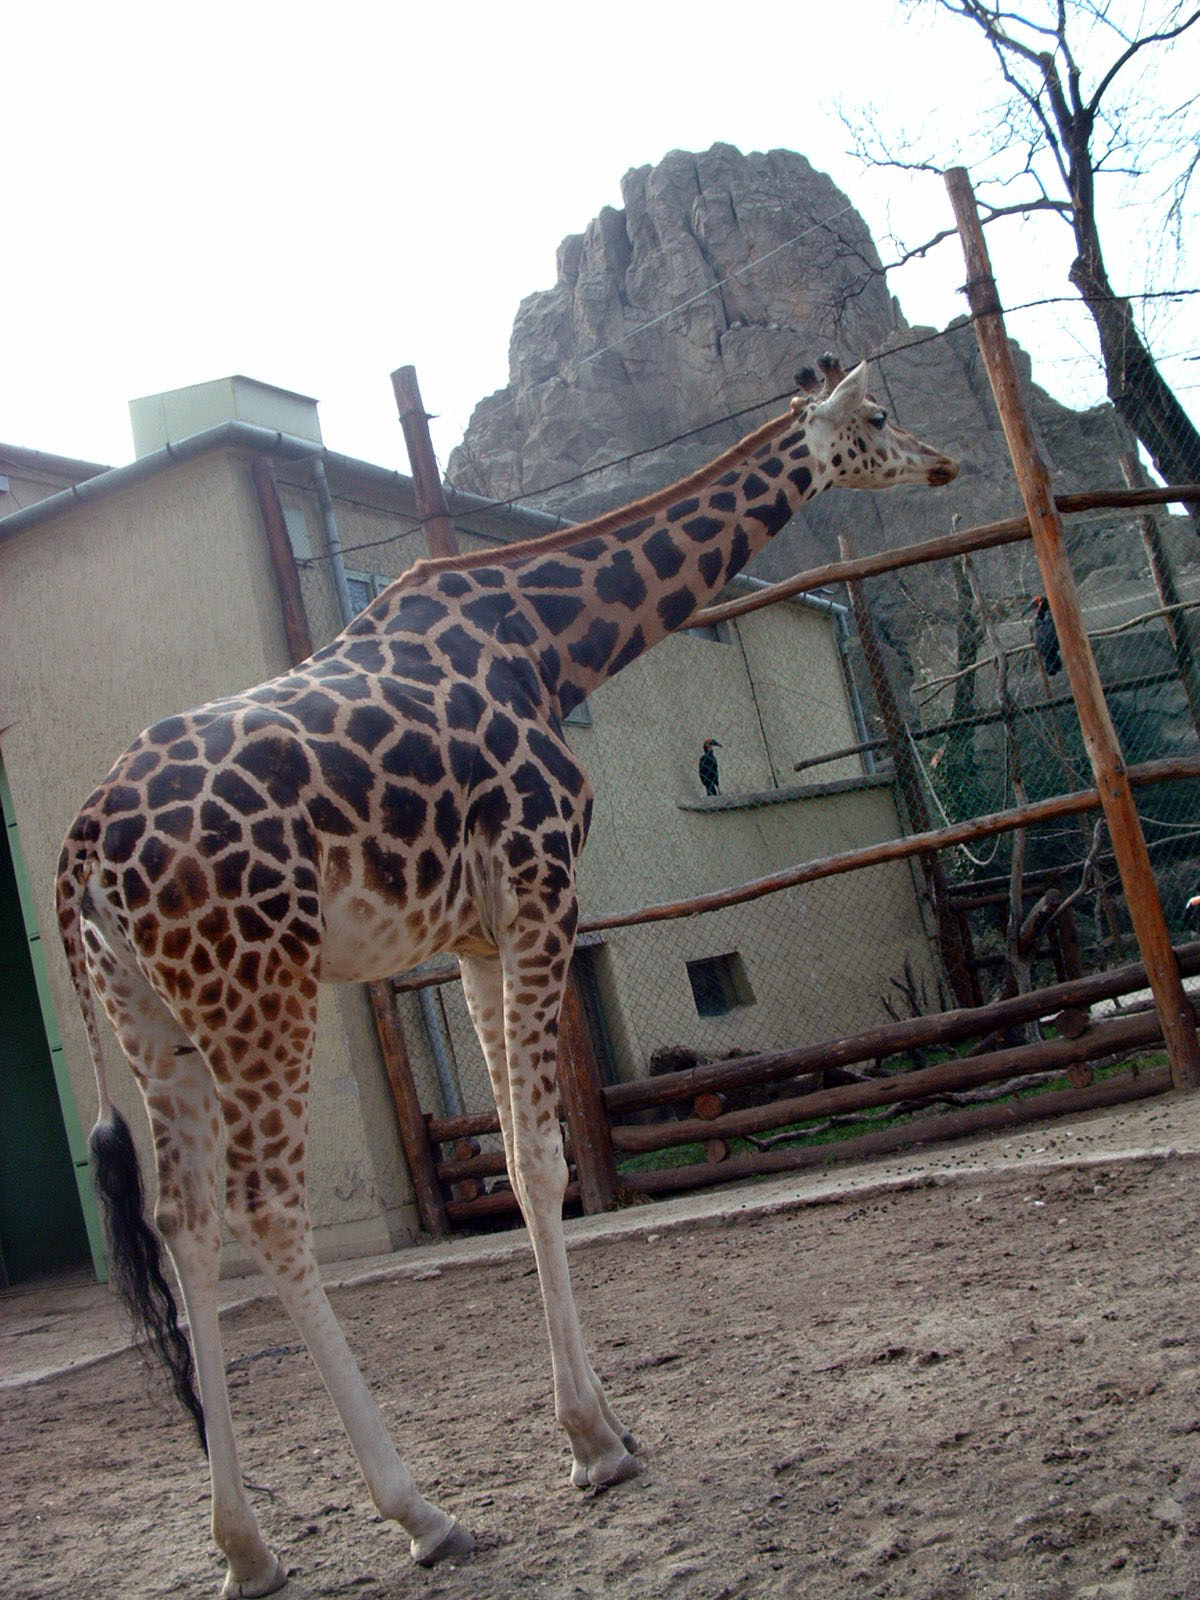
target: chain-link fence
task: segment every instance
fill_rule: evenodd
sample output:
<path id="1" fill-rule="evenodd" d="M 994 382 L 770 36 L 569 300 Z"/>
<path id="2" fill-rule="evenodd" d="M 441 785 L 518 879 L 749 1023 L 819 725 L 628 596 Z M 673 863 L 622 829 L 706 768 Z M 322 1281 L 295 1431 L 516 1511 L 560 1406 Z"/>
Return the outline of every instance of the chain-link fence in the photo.
<path id="1" fill-rule="evenodd" d="M 1138 959 L 1112 853 L 1095 801 L 947 842 L 946 829 L 1091 790 L 1092 772 L 1031 545 L 1014 533 L 910 566 L 867 561 L 850 584 L 833 577 L 818 588 L 677 634 L 610 682 L 568 721 L 566 736 L 596 787 L 595 819 L 579 878 L 582 926 L 573 983 L 600 1082 L 616 1087 L 660 1077 L 679 1084 L 701 1063 L 736 1063 L 879 1034 L 873 1069 L 919 1071 L 944 1048 L 891 1049 L 890 1026 L 960 1007 L 989 1007 L 1039 986 L 1070 983 Z M 1093 652 L 1128 767 L 1156 763 L 1157 782 L 1137 784 L 1137 804 L 1173 940 L 1191 936 L 1189 901 L 1200 888 L 1200 776 L 1177 765 L 1200 752 L 1200 563 L 1195 522 L 1176 507 L 1115 509 L 1112 493 L 1067 522 L 1067 547 Z M 281 491 L 315 645 L 426 551 L 420 517 L 386 484 L 375 494 L 330 472 L 342 575 L 330 554 L 330 519 L 303 473 L 281 474 Z M 462 1128 L 495 1115 L 485 1066 L 452 970 L 443 982 L 399 991 L 396 1002 L 423 1111 L 437 1122 Z M 946 530 L 927 526 L 935 501 L 889 525 L 868 501 L 833 495 L 807 533 L 802 528 L 787 564 L 820 568 L 844 532 L 873 559 Z M 1088 460 L 1113 489 L 1145 481 L 1109 412 L 1070 425 L 1091 435 Z M 975 522 L 1017 504 L 1010 475 L 1000 495 L 991 469 L 957 500 L 959 520 Z M 455 514 L 463 550 L 495 548 L 530 528 L 485 526 L 477 504 Z M 794 1110 L 798 1079 L 773 1068 L 766 1082 L 723 1094 L 720 1110 L 780 1094 Z M 804 1058 L 803 1086 L 836 1087 L 839 1073 Z M 678 914 L 629 924 L 619 914 L 665 904 Z M 1061 476 L 1067 496 L 1092 491 L 1079 469 Z M 749 578 L 729 592 L 749 606 L 764 580 Z M 497 1172 L 499 1139 L 484 1135 L 480 1156 Z M 969 326 L 945 334 L 961 367 Z M 883 360 L 898 386 L 905 349 Z M 931 837 L 921 851 L 890 848 L 915 835 Z"/>

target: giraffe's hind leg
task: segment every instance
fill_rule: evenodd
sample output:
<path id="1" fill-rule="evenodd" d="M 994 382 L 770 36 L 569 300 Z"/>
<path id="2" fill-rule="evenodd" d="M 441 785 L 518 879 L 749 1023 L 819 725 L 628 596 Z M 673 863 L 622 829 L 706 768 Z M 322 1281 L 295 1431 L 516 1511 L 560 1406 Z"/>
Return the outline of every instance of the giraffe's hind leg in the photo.
<path id="1" fill-rule="evenodd" d="M 373 1501 L 383 1516 L 400 1522 L 410 1537 L 410 1554 L 421 1566 L 468 1555 L 475 1544 L 467 1529 L 422 1497 L 395 1447 L 325 1294 L 318 1272 L 305 1193 L 307 1086 L 316 1012 L 316 983 L 299 975 L 284 1004 L 293 1014 L 289 1034 L 278 1038 L 268 1056 L 251 1047 L 233 1064 L 230 1040 L 213 1047 L 214 1068 L 220 1081 L 227 1138 L 226 1216 L 232 1231 L 266 1272 L 302 1336 L 345 1427 Z"/>
<path id="2" fill-rule="evenodd" d="M 84 936 L 94 985 L 142 1090 L 153 1132 L 158 1185 L 154 1219 L 173 1261 L 187 1315 L 202 1405 L 211 1479 L 213 1537 L 228 1561 L 225 1595 L 247 1597 L 269 1594 L 286 1583 L 286 1572 L 263 1540 L 243 1486 L 225 1380 L 225 1365 L 218 1321 L 216 1291 L 221 1245 L 217 1187 L 221 1131 L 216 1091 L 204 1060 L 141 973 L 120 939 L 105 926 L 102 906 Z"/>
<path id="3" fill-rule="evenodd" d="M 548 958 L 535 941 L 513 936 L 504 959 L 460 955 L 465 998 L 487 1062 L 499 1113 L 510 1177 L 529 1230 L 542 1291 L 551 1352 L 556 1413 L 569 1438 L 573 1454 L 572 1481 L 579 1488 L 611 1485 L 638 1473 L 633 1436 L 618 1422 L 587 1354 L 572 1291 L 562 1221 L 562 1205 L 567 1179 L 557 1108 L 557 1026 L 563 991 L 562 961 Z"/>

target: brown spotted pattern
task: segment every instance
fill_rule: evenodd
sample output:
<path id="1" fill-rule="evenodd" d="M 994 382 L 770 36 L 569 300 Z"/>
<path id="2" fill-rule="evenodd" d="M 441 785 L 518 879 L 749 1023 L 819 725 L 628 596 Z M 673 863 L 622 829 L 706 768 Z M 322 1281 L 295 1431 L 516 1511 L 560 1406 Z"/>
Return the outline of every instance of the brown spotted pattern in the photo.
<path id="1" fill-rule="evenodd" d="M 319 1286 L 305 1201 L 306 1102 L 319 982 L 378 979 L 444 950 L 460 954 L 466 995 L 493 1081 L 511 1175 L 531 1231 L 547 1312 L 557 1413 L 571 1440 L 576 1485 L 610 1484 L 636 1471 L 631 1439 L 615 1418 L 585 1353 L 567 1272 L 560 1213 L 566 1175 L 557 1116 L 555 1035 L 576 921 L 574 876 L 592 805 L 588 781 L 562 738 L 561 717 L 596 686 L 690 618 L 810 496 L 828 487 L 947 482 L 955 465 L 889 423 L 858 369 L 848 377 L 827 360 L 824 384 L 808 373 L 790 410 L 672 489 L 594 522 L 496 553 L 422 563 L 391 586 L 331 644 L 280 678 L 146 729 L 83 806 L 65 841 L 58 882 L 60 927 L 97 1065 L 102 1114 L 108 1104 L 90 995 L 96 992 L 143 1091 L 154 1136 L 158 1178 L 156 1221 L 174 1257 L 193 1335 L 212 1458 L 214 1536 L 229 1560 L 228 1594 L 267 1593 L 283 1579 L 243 1493 L 225 1390 L 213 1298 L 219 1251 L 217 1168 L 226 1151 L 224 1208 L 232 1230 L 273 1277 L 340 1409 L 376 1504 L 407 1527 L 417 1560 L 464 1553 L 470 1536 L 419 1495 L 391 1444 Z"/>

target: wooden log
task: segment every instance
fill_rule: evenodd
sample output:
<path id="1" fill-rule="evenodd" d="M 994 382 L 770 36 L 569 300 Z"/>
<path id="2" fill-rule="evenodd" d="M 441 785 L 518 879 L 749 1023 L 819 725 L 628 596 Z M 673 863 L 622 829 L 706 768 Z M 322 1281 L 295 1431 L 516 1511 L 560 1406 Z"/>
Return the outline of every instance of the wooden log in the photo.
<path id="1" fill-rule="evenodd" d="M 627 1112 L 694 1096 L 708 1089 L 726 1090 L 770 1082 L 806 1072 L 882 1058 L 933 1045 L 947 1045 L 989 1033 L 996 1029 L 1049 1016 L 1068 1006 L 1086 1006 L 1147 987 L 1145 969 L 1140 963 L 1131 963 L 1110 971 L 986 1005 L 891 1023 L 833 1040 L 729 1061 L 708 1062 L 683 1071 L 607 1087 L 603 1093 L 611 1111 Z M 1180 970 L 1190 975 L 1200 973 L 1200 940 L 1178 947 Z"/>
<path id="2" fill-rule="evenodd" d="M 388 981 L 396 992 L 411 992 L 421 989 L 461 981 L 461 972 L 456 959 L 451 962 L 426 971 L 402 973 L 392 976 Z"/>
<path id="3" fill-rule="evenodd" d="M 867 867 L 905 859 L 931 849 L 943 849 L 1025 825 L 1046 822 L 1099 808 L 1101 796 L 1093 787 L 932 830 L 842 852 L 785 869 L 729 889 L 627 911 L 591 916 L 580 921 L 581 934 L 680 918 L 750 902 L 777 891 Z M 1127 772 L 1132 784 L 1159 783 L 1200 776 L 1200 756 L 1179 756 L 1138 764 Z"/>
<path id="4" fill-rule="evenodd" d="M 498 1113 L 493 1109 L 487 1112 L 472 1114 L 461 1114 L 454 1116 L 427 1116 L 426 1121 L 430 1139 L 437 1144 L 449 1143 L 459 1139 L 499 1133 L 500 1129 Z"/>
<path id="5" fill-rule="evenodd" d="M 1068 1007 L 1049 1019 L 1051 1025 L 1060 1036 L 1066 1038 L 1079 1038 L 1091 1025 L 1091 1018 L 1088 1010 L 1078 1007 Z"/>
<path id="6" fill-rule="evenodd" d="M 251 462 L 251 473 L 256 493 L 276 589 L 279 598 L 288 653 L 293 666 L 312 654 L 313 643 L 303 599 L 295 556 L 287 530 L 272 458 L 266 455 L 255 455 Z"/>
<path id="7" fill-rule="evenodd" d="M 559 1026 L 558 1071 L 559 1088 L 573 1150 L 585 1214 L 593 1214 L 611 1209 L 617 1178 L 608 1111 L 603 1101 L 601 1079 L 574 972 L 568 974 Z"/>
<path id="8" fill-rule="evenodd" d="M 519 1203 L 511 1190 L 493 1190 L 469 1202 L 452 1200 L 446 1203 L 447 1216 L 454 1224 L 466 1224 L 512 1214 L 520 1215 Z M 564 1196 L 564 1205 L 578 1204 L 579 1199 L 578 1183 L 569 1183 Z"/>
<path id="9" fill-rule="evenodd" d="M 1049 1092 L 1014 1104 L 972 1108 L 820 1146 L 740 1154 L 720 1163 L 696 1163 L 688 1166 L 622 1173 L 625 1187 L 649 1195 L 837 1164 L 979 1133 L 993 1131 L 1128 1102 L 1169 1091 L 1172 1087 L 1169 1067 L 1160 1067 L 1134 1077 L 1130 1075 L 1107 1079 L 1088 1088 Z"/>
<path id="10" fill-rule="evenodd" d="M 909 831 L 928 834 L 932 822 L 924 799 L 924 789 L 907 727 L 887 671 L 886 662 L 862 584 L 854 581 L 847 586 L 856 630 L 891 751 Z M 943 968 L 954 1000 L 960 1005 L 969 1005 L 973 997 L 957 920 L 950 912 L 948 886 L 937 850 L 927 850 L 917 856 L 934 916 Z M 853 558 L 856 553 L 849 531 L 839 534 L 839 546 L 845 558 Z"/>
<path id="11" fill-rule="evenodd" d="M 955 167 L 944 174 L 967 264 L 967 292 L 979 345 L 1008 443 L 1049 605 L 1122 882 L 1128 910 L 1159 1013 L 1176 1088 L 1200 1089 L 1200 1040 L 1182 986 L 1120 746 L 1107 705 L 1079 602 L 1046 464 L 1035 440 L 1006 332 L 974 196 L 965 169 Z"/>
<path id="12" fill-rule="evenodd" d="M 481 1146 L 478 1138 L 472 1137 L 463 1137 L 454 1141 L 452 1145 L 451 1158 L 457 1161 L 464 1161 L 481 1154 Z"/>
<path id="13" fill-rule="evenodd" d="M 710 1121 L 721 1115 L 725 1108 L 726 1103 L 725 1096 L 714 1092 L 705 1092 L 696 1096 L 693 1102 L 693 1115 L 701 1120 Z"/>
<path id="14" fill-rule="evenodd" d="M 418 514 L 424 526 L 429 554 L 434 557 L 451 556 L 459 553 L 457 532 L 449 514 L 441 484 L 441 478 L 428 427 L 428 416 L 422 402 L 415 367 L 405 366 L 392 373 L 391 380 L 411 468 L 414 493 Z"/>
<path id="15" fill-rule="evenodd" d="M 728 620 L 770 604 L 831 585 L 874 576 L 1025 540 L 1032 536 L 1028 517 L 1016 517 L 863 557 L 827 563 L 777 583 L 752 595 L 703 608 L 693 614 L 689 626 L 707 626 Z M 1102 509 L 1128 510 L 1146 506 L 1200 501 L 1200 484 L 1185 484 L 1153 489 L 1088 491 L 1054 498 L 1061 514 L 1079 514 Z"/>
<path id="16" fill-rule="evenodd" d="M 445 1236 L 450 1230 L 441 1188 L 434 1170 L 434 1148 L 430 1141 L 405 1043 L 389 986 L 383 982 L 374 982 L 366 985 L 398 1121 L 403 1145 L 422 1226 L 436 1236 Z"/>
<path id="17" fill-rule="evenodd" d="M 1073 1063 L 1122 1053 L 1154 1044 L 1161 1039 L 1161 1027 L 1155 1012 L 1096 1025 L 1081 1037 L 1024 1044 L 981 1056 L 960 1057 L 906 1073 L 818 1091 L 805 1096 L 729 1113 L 709 1123 L 695 1119 L 613 1128 L 614 1145 L 624 1153 L 639 1153 L 720 1137 L 727 1139 L 831 1115 L 866 1111 L 894 1103 L 914 1101 L 931 1095 L 952 1093 L 1002 1081 L 1019 1073 L 1063 1071 Z"/>
<path id="18" fill-rule="evenodd" d="M 705 1157 L 709 1163 L 719 1163 L 725 1161 L 729 1154 L 729 1146 L 724 1139 L 712 1138 L 704 1141 Z"/>
<path id="19" fill-rule="evenodd" d="M 508 1173 L 503 1151 L 491 1151 L 460 1158 L 441 1160 L 436 1163 L 435 1170 L 437 1177 L 442 1183 L 449 1184 L 469 1178 L 484 1176 L 495 1176 Z"/>
<path id="20" fill-rule="evenodd" d="M 479 1179 L 470 1178 L 458 1182 L 452 1186 L 452 1196 L 455 1201 L 462 1202 L 472 1202 L 487 1192 Z"/>

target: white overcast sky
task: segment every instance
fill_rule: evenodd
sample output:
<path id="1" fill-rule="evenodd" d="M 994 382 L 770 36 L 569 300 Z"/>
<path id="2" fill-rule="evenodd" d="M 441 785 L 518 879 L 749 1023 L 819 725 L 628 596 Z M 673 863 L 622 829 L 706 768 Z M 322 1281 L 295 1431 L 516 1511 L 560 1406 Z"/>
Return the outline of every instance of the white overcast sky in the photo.
<path id="1" fill-rule="evenodd" d="M 128 399 L 238 372 L 316 397 L 330 448 L 407 470 L 388 377 L 395 366 L 415 364 L 443 464 L 476 402 L 506 382 L 508 337 L 520 298 L 553 282 L 556 245 L 620 197 L 621 175 L 674 149 L 703 150 L 718 139 L 749 150 L 790 147 L 830 174 L 863 213 L 881 246 L 889 221 L 913 239 L 953 222 L 941 178 L 863 174 L 836 113 L 837 102 L 876 105 L 881 123 L 916 128 L 996 98 L 989 58 L 972 28 L 943 18 L 933 30 L 905 18 L 893 0 L 792 0 L 784 6 L 541 3 L 429 5 L 208 0 L 195 6 L 109 2 L 9 6 L 1 35 L 0 146 L 5 152 L 0 441 L 114 465 L 132 458 Z M 1056 311 L 1011 320 L 1045 387 L 1078 405 L 1104 397 L 1085 318 Z M 1066 230 L 1047 222 L 989 234 L 1001 295 L 1009 303 L 1063 290 L 1069 253 Z M 909 320 L 941 326 L 961 310 L 962 258 L 954 241 L 891 281 Z M 1197 302 L 1172 305 L 1159 327 L 1170 375 L 1196 410 Z M 1111 229 L 1111 270 L 1120 287 L 1140 288 L 1150 244 L 1134 224 Z M 1195 88 L 1199 38 L 1158 72 Z"/>

